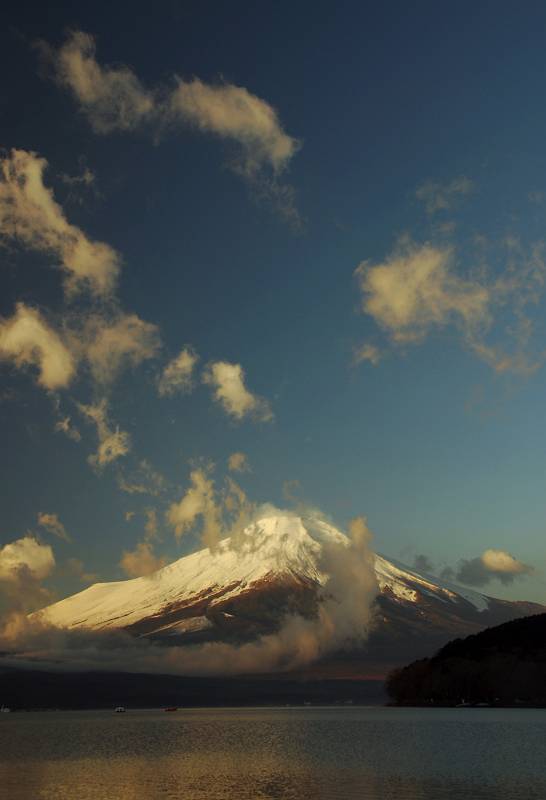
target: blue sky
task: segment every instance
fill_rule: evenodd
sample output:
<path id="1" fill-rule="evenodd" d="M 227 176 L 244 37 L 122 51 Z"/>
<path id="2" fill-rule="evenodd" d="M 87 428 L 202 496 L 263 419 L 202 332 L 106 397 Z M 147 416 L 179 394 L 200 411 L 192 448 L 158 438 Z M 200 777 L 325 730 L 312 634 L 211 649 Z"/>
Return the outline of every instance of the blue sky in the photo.
<path id="1" fill-rule="evenodd" d="M 84 10 L 64 3 L 52 9 L 30 4 L 12 10 L 0 36 L 4 76 L 1 97 L 3 165 L 15 169 L 12 148 L 47 161 L 42 183 L 53 192 L 65 222 L 116 252 L 120 279 L 106 297 L 81 286 L 69 296 L 60 243 L 45 245 L 43 230 L 20 236 L 29 207 L 19 208 L 15 227 L 0 208 L 2 276 L 0 341 L 2 509 L 0 541 L 4 546 L 31 533 L 53 548 L 56 566 L 46 579 L 62 595 L 83 586 L 82 571 L 109 580 L 124 576 L 120 558 L 146 540 L 150 558 L 169 560 L 199 545 L 199 517 L 177 539 L 166 515 L 191 487 L 190 471 L 200 470 L 223 488 L 230 454 L 244 452 L 252 470 L 231 474 L 252 501 L 286 505 L 286 482 L 300 500 L 320 508 L 342 526 L 357 514 L 366 514 L 379 551 L 409 562 L 424 553 L 437 571 L 479 558 L 488 549 L 510 552 L 527 571 L 485 576 L 482 586 L 490 594 L 546 602 L 544 545 L 546 461 L 544 287 L 546 278 L 546 114 L 543 103 L 545 7 L 530 2 L 522 15 L 515 3 L 405 4 L 274 4 L 158 3 L 144 15 L 130 15 L 101 3 Z M 53 331 L 77 364 L 75 374 L 54 386 L 39 385 L 40 356 L 2 342 L 19 302 Z M 129 315 L 137 315 L 155 341 L 120 356 L 120 367 L 107 383 L 92 373 L 87 349 L 92 339 Z M 227 132 L 211 115 L 234 88 L 247 91 L 251 108 L 273 113 L 266 131 L 248 114 Z M 103 465 L 88 462 L 97 452 L 97 428 L 81 406 L 97 409 L 102 401 L 108 435 L 127 432 L 128 450 Z M 249 411 L 215 400 L 214 363 L 243 369 Z M 88 101 L 74 62 L 61 62 L 78 31 L 94 38 L 94 102 Z M 161 397 L 158 386 L 167 365 L 189 346 L 198 356 L 189 387 Z M 126 120 L 107 77 L 114 69 L 140 102 L 151 99 L 155 109 Z M 161 493 L 123 491 L 143 459 L 162 477 Z M 177 85 L 195 90 L 199 92 L 177 117 L 165 111 Z M 68 544 L 36 521 L 39 513 L 56 514 L 72 540 Z M 408 301 L 406 290 L 429 253 L 437 265 Z M 145 540 L 145 509 L 156 513 L 158 535 Z M 81 437 L 77 442 L 54 427 L 69 417 Z M 354 359 L 365 344 L 371 360 Z"/>

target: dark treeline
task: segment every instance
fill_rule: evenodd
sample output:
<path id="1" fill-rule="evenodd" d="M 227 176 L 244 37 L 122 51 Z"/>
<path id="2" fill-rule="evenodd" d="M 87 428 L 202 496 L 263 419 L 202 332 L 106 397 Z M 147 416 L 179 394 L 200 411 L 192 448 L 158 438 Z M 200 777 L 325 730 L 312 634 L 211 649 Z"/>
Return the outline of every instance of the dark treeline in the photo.
<path id="1" fill-rule="evenodd" d="M 266 677 L 230 678 L 200 678 L 166 675 L 95 672 L 76 672 L 70 673 L 27 670 L 5 670 L 0 673 L 0 703 L 15 710 L 34 709 L 81 709 L 110 708 L 120 705 L 130 708 L 161 707 L 165 706 L 196 707 L 319 704 L 381 704 L 385 702 L 384 685 L 381 681 L 321 680 L 270 679 Z"/>
<path id="2" fill-rule="evenodd" d="M 391 702 L 400 705 L 430 705 L 451 706 L 463 703 L 471 704 L 546 706 L 546 613 L 512 621 L 465 638 L 451 641 L 433 657 L 416 661 L 391 673 L 385 685 Z"/>

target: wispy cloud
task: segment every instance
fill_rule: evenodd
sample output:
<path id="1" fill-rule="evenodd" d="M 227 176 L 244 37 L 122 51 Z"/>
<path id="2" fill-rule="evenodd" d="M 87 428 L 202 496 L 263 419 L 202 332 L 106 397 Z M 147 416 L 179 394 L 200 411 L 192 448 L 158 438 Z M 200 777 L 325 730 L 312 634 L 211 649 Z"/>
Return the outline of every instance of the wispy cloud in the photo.
<path id="1" fill-rule="evenodd" d="M 364 342 L 353 349 L 353 363 L 356 365 L 360 364 L 364 362 L 368 362 L 375 366 L 379 364 L 382 358 L 382 351 L 375 345 L 368 342 Z"/>
<path id="2" fill-rule="evenodd" d="M 102 296 L 109 295 L 115 287 L 120 267 L 120 258 L 117 252 L 106 243 L 89 239 L 80 228 L 68 222 L 60 205 L 55 201 L 52 190 L 46 187 L 43 180 L 48 161 L 31 152 L 13 149 L 9 156 L 0 159 L 0 235 L 20 242 L 30 249 L 52 254 L 58 259 L 65 273 L 65 289 L 69 295 L 88 288 L 93 294 Z"/>
<path id="3" fill-rule="evenodd" d="M 233 472 L 247 472 L 251 471 L 246 454 L 242 452 L 234 452 L 229 456 L 228 461 L 228 469 Z"/>
<path id="4" fill-rule="evenodd" d="M 221 540 L 229 536 L 236 537 L 250 521 L 256 507 L 248 499 L 245 493 L 231 478 L 226 478 L 223 488 L 217 489 L 211 475 L 213 464 L 207 467 L 195 469 L 190 474 L 190 486 L 179 501 L 171 504 L 166 514 L 167 523 L 173 528 L 177 539 L 196 528 L 197 522 L 201 523 L 200 535 L 204 546 L 214 552 Z"/>
<path id="5" fill-rule="evenodd" d="M 441 327 L 454 320 L 470 333 L 490 322 L 491 293 L 489 288 L 477 282 L 459 277 L 452 268 L 454 252 L 451 248 L 441 248 L 428 244 L 420 245 L 406 242 L 383 262 L 378 264 L 362 262 L 355 271 L 362 297 L 362 310 L 371 316 L 388 334 L 395 343 L 417 342 L 423 339 L 433 326 Z"/>
<path id="6" fill-rule="evenodd" d="M 65 434 L 70 439 L 77 442 L 81 441 L 81 434 L 77 427 L 73 424 L 70 416 L 65 416 L 60 419 L 55 423 L 54 430 L 57 432 L 61 432 Z"/>
<path id="7" fill-rule="evenodd" d="M 143 541 L 136 544 L 135 550 L 129 551 L 124 551 L 120 562 L 120 566 L 127 575 L 132 578 L 150 575 L 166 565 L 166 560 L 155 555 L 152 543 L 148 541 Z"/>
<path id="8" fill-rule="evenodd" d="M 196 77 L 186 80 L 175 74 L 169 85 L 146 88 L 131 68 L 124 66 L 103 66 L 97 61 L 95 39 L 84 31 L 73 31 L 57 51 L 42 42 L 39 47 L 53 65 L 58 83 L 69 90 L 95 131 L 100 134 L 141 129 L 163 134 L 167 131 L 180 128 L 192 128 L 231 143 L 236 148 L 231 163 L 232 168 L 252 183 L 258 195 L 267 196 L 293 224 L 300 225 L 300 219 L 294 204 L 293 189 L 278 179 L 302 144 L 297 139 L 286 133 L 273 106 L 244 87 L 223 81 L 208 83 Z"/>
<path id="9" fill-rule="evenodd" d="M 50 533 L 63 540 L 69 543 L 71 539 L 67 532 L 65 527 L 59 518 L 57 514 L 53 513 L 39 512 L 37 516 L 37 524 L 42 527 Z"/>
<path id="10" fill-rule="evenodd" d="M 90 314 L 86 319 L 77 344 L 84 352 L 94 378 L 99 384 L 107 384 L 114 380 L 125 365 L 137 366 L 144 361 L 153 358 L 158 354 L 161 344 L 159 330 L 155 324 L 144 321 L 135 314 L 118 313 L 111 318 L 102 314 Z"/>
<path id="11" fill-rule="evenodd" d="M 430 215 L 443 211 L 448 211 L 452 209 L 455 204 L 460 198 L 468 195 L 475 191 L 475 183 L 467 177 L 461 176 L 449 182 L 443 183 L 431 181 L 427 181 L 418 187 L 416 191 L 416 197 L 425 204 L 426 211 Z"/>
<path id="12" fill-rule="evenodd" d="M 191 347 L 184 347 L 177 356 L 170 361 L 165 367 L 162 372 L 158 384 L 158 391 L 160 396 L 171 396 L 178 393 L 185 393 L 191 391 L 193 384 L 193 371 L 199 359 L 199 357 Z"/>
<path id="13" fill-rule="evenodd" d="M 145 459 L 141 459 L 136 468 L 127 472 L 118 472 L 118 484 L 120 489 L 127 494 L 147 495 L 156 496 L 164 492 L 168 485 L 164 476 L 158 471 Z"/>
<path id="14" fill-rule="evenodd" d="M 91 455 L 88 460 L 90 464 L 96 468 L 100 469 L 124 456 L 130 451 L 131 443 L 129 434 L 118 427 L 112 428 L 108 418 L 108 402 L 103 398 L 99 403 L 86 405 L 78 402 L 78 408 L 85 418 L 95 424 L 98 438 L 98 448 L 96 453 Z"/>
<path id="15" fill-rule="evenodd" d="M 454 246 L 437 246 L 429 243 L 417 244 L 405 237 L 391 255 L 379 263 L 362 262 L 355 271 L 361 298 L 361 311 L 372 317 L 394 345 L 418 344 L 425 340 L 432 330 L 453 326 L 462 338 L 465 346 L 499 373 L 511 372 L 527 376 L 540 367 L 546 359 L 546 351 L 531 355 L 527 349 L 533 329 L 533 322 L 527 311 L 538 303 L 546 284 L 546 265 L 540 243 L 532 247 L 528 254 L 517 242 L 511 243 L 503 271 L 491 277 L 484 268 L 471 270 L 465 277 L 457 271 L 456 252 Z M 374 351 L 365 349 L 364 353 L 374 358 Z M 488 341 L 492 333 L 496 334 L 492 341 Z"/>

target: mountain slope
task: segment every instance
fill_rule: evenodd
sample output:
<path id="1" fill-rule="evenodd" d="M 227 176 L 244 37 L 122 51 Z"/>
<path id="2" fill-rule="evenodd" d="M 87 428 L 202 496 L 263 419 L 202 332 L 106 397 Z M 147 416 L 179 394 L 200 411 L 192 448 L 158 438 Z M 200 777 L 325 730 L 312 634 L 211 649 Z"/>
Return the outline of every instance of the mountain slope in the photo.
<path id="1" fill-rule="evenodd" d="M 215 553 L 205 549 L 182 558 L 150 576 L 117 582 L 96 584 L 39 612 L 44 621 L 62 628 L 119 629 L 179 644 L 211 641 L 242 642 L 278 630 L 287 615 L 297 614 L 309 619 L 316 617 L 318 606 L 328 586 L 328 553 L 331 548 L 348 546 L 348 538 L 323 520 L 303 518 L 292 515 L 272 514 L 255 522 L 235 538 L 223 540 Z M 391 666 L 428 653 L 453 637 L 475 632 L 491 625 L 545 609 L 533 603 L 514 603 L 498 600 L 418 573 L 396 562 L 376 555 L 375 570 L 379 590 L 371 634 L 365 647 L 333 656 L 322 668 L 337 673 L 383 673 Z"/>

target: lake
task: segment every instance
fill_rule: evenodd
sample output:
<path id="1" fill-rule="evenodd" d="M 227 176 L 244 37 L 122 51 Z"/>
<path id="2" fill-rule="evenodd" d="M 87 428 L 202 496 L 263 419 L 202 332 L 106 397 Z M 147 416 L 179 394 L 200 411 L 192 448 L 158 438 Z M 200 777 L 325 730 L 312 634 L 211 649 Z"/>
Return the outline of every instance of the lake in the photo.
<path id="1" fill-rule="evenodd" d="M 39 712 L 0 714 L 0 784 L 2 797 L 12 800 L 137 800 L 178 797 L 185 800 L 257 800 L 263 798 L 309 800 L 391 800 L 544 800 L 546 796 L 546 710 L 500 709 L 411 709 L 375 707 L 326 708 L 322 707 L 259 709 L 182 709 L 174 713 L 144 710 L 117 714 L 110 711 L 62 712 Z"/>

